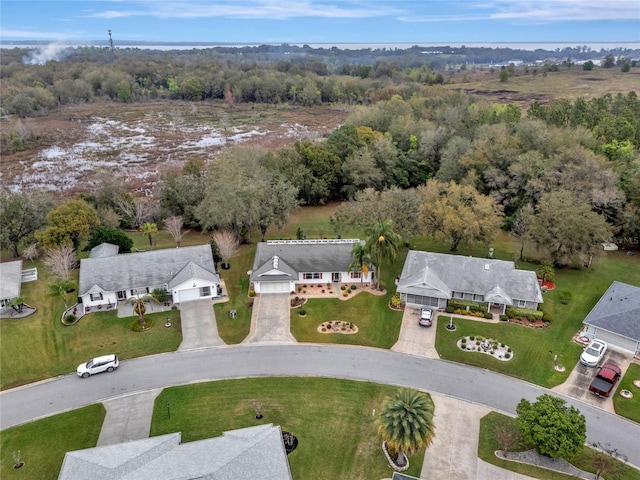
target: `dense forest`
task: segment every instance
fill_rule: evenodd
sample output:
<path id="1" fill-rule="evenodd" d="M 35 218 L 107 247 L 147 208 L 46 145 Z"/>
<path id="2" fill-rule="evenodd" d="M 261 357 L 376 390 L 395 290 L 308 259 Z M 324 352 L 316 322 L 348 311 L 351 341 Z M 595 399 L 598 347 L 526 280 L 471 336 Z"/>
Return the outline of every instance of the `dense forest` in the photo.
<path id="1" fill-rule="evenodd" d="M 126 103 L 159 97 L 202 101 L 221 98 L 230 108 L 235 101 L 272 103 L 287 102 L 311 106 L 324 102 L 345 102 L 353 105 L 345 123 L 321 142 L 301 141 L 272 152 L 254 147 L 230 147 L 215 161 L 189 160 L 180 172 L 167 173 L 150 197 L 134 197 L 116 175 L 105 175 L 90 193 L 74 199 L 54 199 L 43 193 L 2 191 L 1 213 L 4 226 L 0 241 L 16 255 L 36 244 L 48 248 L 86 236 L 99 225 L 109 230 L 140 228 L 150 223 L 161 226 L 178 221 L 183 227 L 210 230 L 223 228 L 234 232 L 240 240 L 250 241 L 252 231 L 266 232 L 271 225 L 281 225 L 297 205 L 320 205 L 333 200 L 345 200 L 333 220 L 337 235 L 349 224 L 369 229 L 392 218 L 393 228 L 407 240 L 417 233 L 441 236 L 454 252 L 461 242 L 480 241 L 489 244 L 500 227 L 523 240 L 532 240 L 557 265 L 586 263 L 606 239 L 637 249 L 640 239 L 640 100 L 636 93 L 609 95 L 590 100 L 558 101 L 549 105 L 533 104 L 525 113 L 515 104 L 500 105 L 429 84 L 434 73 L 427 65 L 383 72 L 382 63 L 373 64 L 367 77 L 329 74 L 314 62 L 251 62 L 178 57 L 171 62 L 134 53 L 107 63 L 79 59 L 35 65 L 12 62 L 2 69 L 2 107 L 6 115 L 45 115 L 51 108 L 103 98 Z M 18 132 L 4 131 L 3 148 L 30 148 Z"/>

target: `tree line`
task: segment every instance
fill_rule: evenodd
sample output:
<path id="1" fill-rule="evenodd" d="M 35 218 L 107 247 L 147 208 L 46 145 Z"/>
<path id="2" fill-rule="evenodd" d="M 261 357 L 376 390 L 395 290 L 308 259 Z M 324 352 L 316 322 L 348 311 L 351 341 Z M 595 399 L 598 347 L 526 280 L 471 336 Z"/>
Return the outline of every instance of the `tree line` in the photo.
<path id="1" fill-rule="evenodd" d="M 354 109 L 344 124 L 321 142 L 300 141 L 272 152 L 255 147 L 236 147 L 226 150 L 221 157 L 207 164 L 197 158 L 186 163 L 181 171 L 165 174 L 152 197 L 132 197 L 117 176 L 105 173 L 92 193 L 81 197 L 97 214 L 103 227 L 136 229 L 148 221 L 161 223 L 168 217 L 179 217 L 184 227 L 206 230 L 229 229 L 242 241 L 250 241 L 253 231 L 264 236 L 269 226 L 283 226 L 289 213 L 299 205 L 320 205 L 333 200 L 345 200 L 332 222 L 338 235 L 349 225 L 359 225 L 365 230 L 393 218 L 393 228 L 407 240 L 418 233 L 440 236 L 454 250 L 467 241 L 490 242 L 500 227 L 522 241 L 531 240 L 557 264 L 586 263 L 602 241 L 615 237 L 633 247 L 640 237 L 640 167 L 638 149 L 640 134 L 640 102 L 634 92 L 591 100 L 561 101 L 548 106 L 534 105 L 524 116 L 516 105 L 496 105 L 436 88 L 407 98 L 393 93 L 389 99 Z M 11 220 L 1 234 L 3 245 L 17 254 L 36 230 L 47 229 L 46 208 L 41 195 L 3 192 L 2 213 Z"/>

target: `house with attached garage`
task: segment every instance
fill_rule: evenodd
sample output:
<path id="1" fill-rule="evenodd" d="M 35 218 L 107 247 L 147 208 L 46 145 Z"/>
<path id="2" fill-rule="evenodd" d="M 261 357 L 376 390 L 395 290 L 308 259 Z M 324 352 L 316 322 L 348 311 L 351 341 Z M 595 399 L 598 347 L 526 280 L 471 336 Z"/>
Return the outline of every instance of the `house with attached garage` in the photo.
<path id="1" fill-rule="evenodd" d="M 80 260 L 79 297 L 85 309 L 114 307 L 118 302 L 152 293 L 154 289 L 165 289 L 174 303 L 203 298 L 214 298 L 219 296 L 220 279 L 216 271 L 211 248 L 209 244 L 202 245 L 123 254 L 118 254 L 118 247 L 110 244 L 101 244 L 91 250 L 89 258 Z"/>
<path id="2" fill-rule="evenodd" d="M 15 298 L 20 297 L 21 293 L 22 271 L 22 260 L 0 263 L 0 274 L 1 278 L 0 285 L 0 307 L 5 307 Z"/>
<path id="3" fill-rule="evenodd" d="M 585 329 L 583 335 L 591 339 L 602 340 L 612 347 L 640 355 L 640 287 L 634 286 L 620 282 L 614 281 L 585 318 L 583 322 Z"/>
<path id="4" fill-rule="evenodd" d="M 355 244 L 364 244 L 358 239 L 319 239 L 317 240 L 274 240 L 258 243 L 252 269 L 249 273 L 254 291 L 258 294 L 281 293 L 288 293 L 295 292 L 298 286 L 309 284 L 332 284 L 337 285 L 357 282 L 368 283 L 372 282 L 375 274 L 374 270 L 363 271 L 359 268 L 350 268 L 354 260 L 351 252 Z"/>
<path id="5" fill-rule="evenodd" d="M 518 270 L 513 262 L 500 260 L 409 250 L 400 276 L 397 283 L 397 291 L 400 295 L 402 302 L 409 306 L 429 306 L 441 309 L 446 307 L 449 300 L 456 299 L 477 302 L 486 304 L 487 311 L 503 315 L 508 307 L 522 308 L 536 310 L 539 304 L 543 302 L 541 289 L 535 272 L 522 270 Z"/>

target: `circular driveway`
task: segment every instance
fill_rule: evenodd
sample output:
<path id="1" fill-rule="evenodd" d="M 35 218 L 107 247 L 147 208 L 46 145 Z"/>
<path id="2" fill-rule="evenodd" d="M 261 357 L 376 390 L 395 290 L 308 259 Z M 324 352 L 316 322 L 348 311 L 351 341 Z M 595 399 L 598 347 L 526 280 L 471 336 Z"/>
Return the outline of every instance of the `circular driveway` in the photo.
<path id="1" fill-rule="evenodd" d="M 211 380 L 266 376 L 321 376 L 366 381 L 410 387 L 440 393 L 482 405 L 498 411 L 514 414 L 517 403 L 523 398 L 531 400 L 544 393 L 553 393 L 580 409 L 587 419 L 587 441 L 615 449 L 636 467 L 640 467 L 640 425 L 592 406 L 508 376 L 470 366 L 373 348 L 302 344 L 298 345 L 241 345 L 170 353 L 122 361 L 118 372 L 82 379 L 72 374 L 2 392 L 0 396 L 0 430 L 42 417 L 120 396 L 157 388 Z"/>

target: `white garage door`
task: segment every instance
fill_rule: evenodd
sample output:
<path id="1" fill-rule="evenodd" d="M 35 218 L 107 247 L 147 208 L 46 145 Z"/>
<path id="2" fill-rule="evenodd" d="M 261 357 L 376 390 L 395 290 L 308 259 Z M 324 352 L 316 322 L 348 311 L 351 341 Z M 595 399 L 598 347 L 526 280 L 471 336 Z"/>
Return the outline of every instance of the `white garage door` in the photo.
<path id="1" fill-rule="evenodd" d="M 200 289 L 198 288 L 193 288 L 195 289 L 190 289 L 180 290 L 179 293 L 179 300 L 180 302 L 198 299 L 200 298 Z"/>
<path id="2" fill-rule="evenodd" d="M 595 336 L 596 339 L 600 339 L 613 346 L 630 351 L 631 352 L 635 352 L 637 347 L 637 342 L 631 339 L 625 338 L 610 332 L 598 329 Z"/>
<path id="3" fill-rule="evenodd" d="M 260 293 L 264 294 L 275 293 L 290 293 L 290 282 L 260 282 Z"/>

